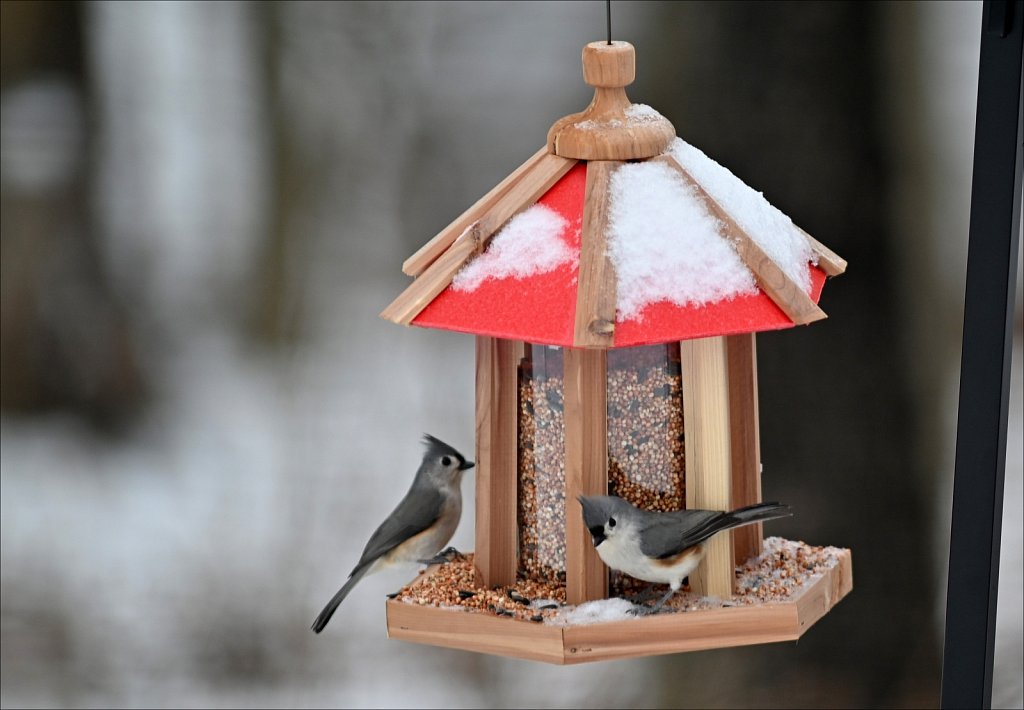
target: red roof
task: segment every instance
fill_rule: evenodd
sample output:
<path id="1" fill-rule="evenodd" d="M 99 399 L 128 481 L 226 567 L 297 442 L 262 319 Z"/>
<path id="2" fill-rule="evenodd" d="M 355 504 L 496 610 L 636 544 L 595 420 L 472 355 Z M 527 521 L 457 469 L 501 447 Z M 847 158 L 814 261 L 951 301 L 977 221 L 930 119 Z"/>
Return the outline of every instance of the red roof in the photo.
<path id="1" fill-rule="evenodd" d="M 449 285 L 412 320 L 413 325 L 557 346 L 573 347 L 579 266 L 577 259 L 548 272 L 523 278 L 488 279 L 473 291 L 456 291 Z M 639 319 L 615 322 L 613 344 L 616 348 L 713 336 L 791 328 L 795 323 L 760 289 L 756 295 L 743 296 L 700 306 L 681 307 L 666 301 L 646 306 Z M 569 248 L 579 255 L 586 180 L 586 161 L 580 161 L 537 201 L 558 213 L 572 226 L 561 235 Z M 823 271 L 809 263 L 812 284 L 811 299 L 818 303 L 826 276 Z"/>

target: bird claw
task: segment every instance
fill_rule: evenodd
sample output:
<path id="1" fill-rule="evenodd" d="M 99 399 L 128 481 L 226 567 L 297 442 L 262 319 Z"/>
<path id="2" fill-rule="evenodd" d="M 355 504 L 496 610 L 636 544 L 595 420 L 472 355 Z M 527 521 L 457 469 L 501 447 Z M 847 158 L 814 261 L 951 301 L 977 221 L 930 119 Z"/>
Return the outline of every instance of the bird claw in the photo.
<path id="1" fill-rule="evenodd" d="M 659 606 L 651 607 L 639 605 L 636 605 L 627 611 L 630 615 L 641 617 L 653 615 L 660 613 L 661 609 Z"/>
<path id="2" fill-rule="evenodd" d="M 463 557 L 462 553 L 458 551 L 455 547 L 450 546 L 431 558 L 418 560 L 420 563 L 428 566 L 438 564 L 447 564 L 453 561 L 456 557 L 461 558 Z"/>
<path id="3" fill-rule="evenodd" d="M 633 604 L 640 605 L 653 598 L 657 595 L 656 586 L 652 584 L 640 593 L 631 595 L 627 594 L 620 595 L 620 598 Z"/>

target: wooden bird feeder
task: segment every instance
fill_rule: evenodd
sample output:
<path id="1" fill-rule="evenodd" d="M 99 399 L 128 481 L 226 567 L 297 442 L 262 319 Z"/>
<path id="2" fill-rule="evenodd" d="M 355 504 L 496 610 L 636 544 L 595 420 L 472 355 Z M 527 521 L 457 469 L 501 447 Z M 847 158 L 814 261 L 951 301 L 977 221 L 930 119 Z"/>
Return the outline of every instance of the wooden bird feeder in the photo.
<path id="1" fill-rule="evenodd" d="M 723 603 L 711 608 L 588 624 L 555 623 L 539 612 L 527 619 L 521 587 L 538 584 L 563 590 L 566 609 L 630 589 L 630 580 L 604 567 L 583 523 L 577 496 L 612 493 L 650 510 L 729 509 L 761 501 L 755 333 L 811 323 L 826 316 L 817 304 L 826 278 L 843 273 L 847 264 L 703 153 L 677 138 L 672 124 L 649 106 L 631 104 L 624 89 L 635 77 L 634 49 L 628 42 L 591 42 L 583 50 L 584 80 L 596 90 L 587 109 L 554 122 L 545 146 L 408 259 L 402 269 L 416 280 L 380 314 L 395 323 L 467 332 L 476 335 L 476 537 L 470 577 L 458 599 L 502 591 L 518 601 L 470 611 L 444 600 L 417 601 L 411 596 L 447 568 L 430 568 L 387 605 L 388 633 L 392 638 L 564 664 L 796 639 L 853 588 L 850 550 L 833 548 L 832 562 L 818 570 L 787 599 L 753 603 L 734 596 L 741 566 L 763 555 L 761 523 L 717 535 L 689 584 L 693 597 L 717 597 Z"/>

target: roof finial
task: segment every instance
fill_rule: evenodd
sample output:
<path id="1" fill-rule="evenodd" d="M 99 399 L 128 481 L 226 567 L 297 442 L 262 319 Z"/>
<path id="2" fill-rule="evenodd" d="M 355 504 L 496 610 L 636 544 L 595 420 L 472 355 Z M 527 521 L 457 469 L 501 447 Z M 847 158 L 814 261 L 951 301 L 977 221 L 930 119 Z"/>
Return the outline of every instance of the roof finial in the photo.
<path id="1" fill-rule="evenodd" d="M 649 158 L 663 153 L 675 137 L 675 130 L 671 123 L 652 108 L 642 105 L 632 105 L 624 89 L 635 80 L 635 51 L 632 44 L 622 41 L 588 43 L 582 51 L 584 81 L 595 88 L 594 98 L 583 112 L 564 117 L 554 124 L 548 134 L 548 151 L 561 157 L 589 160 L 624 160 Z"/>

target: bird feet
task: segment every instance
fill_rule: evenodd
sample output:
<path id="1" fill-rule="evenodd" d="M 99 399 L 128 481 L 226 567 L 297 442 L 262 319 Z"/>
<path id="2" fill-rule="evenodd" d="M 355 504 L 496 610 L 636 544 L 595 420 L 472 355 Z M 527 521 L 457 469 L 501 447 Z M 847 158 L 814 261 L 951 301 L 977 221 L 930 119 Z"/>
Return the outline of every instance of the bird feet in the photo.
<path id="1" fill-rule="evenodd" d="M 634 616 L 643 617 L 657 614 L 661 611 L 661 607 L 657 605 L 651 607 L 640 605 L 635 605 L 626 612 Z"/>
<path id="2" fill-rule="evenodd" d="M 619 597 L 633 604 L 639 605 L 655 597 L 656 595 L 656 585 L 652 584 L 638 594 L 630 595 L 624 594 Z"/>
<path id="3" fill-rule="evenodd" d="M 671 588 L 651 607 L 636 605 L 629 610 L 629 613 L 635 616 L 647 616 L 659 613 L 667 601 L 674 595 L 676 590 Z"/>
<path id="4" fill-rule="evenodd" d="M 438 564 L 447 564 L 451 562 L 456 558 L 462 558 L 464 555 L 455 548 L 450 546 L 431 558 L 418 560 L 420 563 L 428 566 Z"/>

